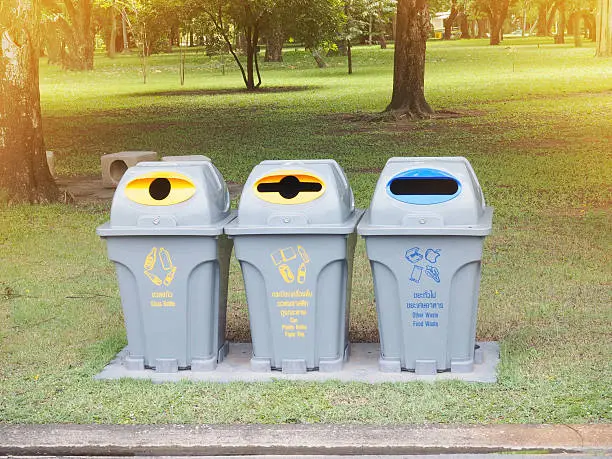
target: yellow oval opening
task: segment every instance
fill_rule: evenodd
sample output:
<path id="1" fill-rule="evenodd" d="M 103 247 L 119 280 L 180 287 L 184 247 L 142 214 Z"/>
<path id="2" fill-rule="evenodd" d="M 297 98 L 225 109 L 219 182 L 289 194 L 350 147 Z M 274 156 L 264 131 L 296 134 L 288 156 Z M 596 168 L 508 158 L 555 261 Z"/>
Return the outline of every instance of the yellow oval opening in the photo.
<path id="1" fill-rule="evenodd" d="M 189 199 L 195 194 L 196 188 L 194 184 L 187 176 L 178 173 L 161 171 L 143 175 L 134 179 L 127 184 L 124 191 L 127 198 L 139 204 L 153 206 L 165 206 L 177 204 L 185 201 Z"/>
<path id="2" fill-rule="evenodd" d="M 312 174 L 301 171 L 289 171 L 279 171 L 261 178 L 254 183 L 254 192 L 257 197 L 267 202 L 275 204 L 303 204 L 314 200 L 320 197 L 325 191 L 325 184 L 321 178 Z"/>

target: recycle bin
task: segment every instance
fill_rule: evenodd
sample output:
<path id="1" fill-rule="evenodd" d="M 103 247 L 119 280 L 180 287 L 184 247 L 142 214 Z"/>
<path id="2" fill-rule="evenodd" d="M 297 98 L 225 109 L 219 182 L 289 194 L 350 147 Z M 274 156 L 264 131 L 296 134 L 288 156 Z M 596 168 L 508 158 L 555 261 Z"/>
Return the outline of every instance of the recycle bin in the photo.
<path id="1" fill-rule="evenodd" d="M 418 158 L 390 158 L 379 178 L 370 207 L 358 227 L 358 233 L 365 238 L 368 257 L 372 268 L 381 343 L 380 370 L 390 372 L 404 370 L 414 371 L 418 374 L 431 374 L 448 370 L 459 373 L 473 372 L 475 339 L 482 252 L 484 237 L 492 231 L 492 208 L 486 206 L 483 194 L 473 169 L 464 157 Z"/>
<path id="2" fill-rule="evenodd" d="M 306 160 L 302 161 L 264 161 L 253 169 L 243 189 L 237 218 L 226 227 L 226 233 L 234 239 L 236 256 L 241 264 L 248 304 L 253 350 L 251 368 L 255 371 L 281 370 L 285 373 L 303 373 L 310 369 L 328 372 L 340 370 L 348 354 L 348 322 L 353 258 L 356 239 L 355 227 L 363 212 L 354 208 L 353 194 L 341 167 L 334 160 Z"/>
<path id="3" fill-rule="evenodd" d="M 226 356 L 228 348 L 225 338 L 226 309 L 229 266 L 232 243 L 223 233 L 224 226 L 235 216 L 230 210 L 229 192 L 221 174 L 210 161 L 182 161 L 178 162 L 144 162 L 128 169 L 119 184 L 113 198 L 110 221 L 97 229 L 97 234 L 106 240 L 109 258 L 115 263 L 123 308 L 128 342 L 128 355 L 123 362 L 126 367 L 133 370 L 151 368 L 164 373 L 190 368 L 194 371 L 212 370 Z"/>

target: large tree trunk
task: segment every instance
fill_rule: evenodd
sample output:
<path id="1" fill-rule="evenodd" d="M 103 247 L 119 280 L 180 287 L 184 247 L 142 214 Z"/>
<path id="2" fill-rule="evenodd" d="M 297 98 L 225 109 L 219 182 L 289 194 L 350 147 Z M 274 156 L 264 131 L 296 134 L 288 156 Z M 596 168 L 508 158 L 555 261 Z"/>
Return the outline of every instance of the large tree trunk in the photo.
<path id="1" fill-rule="evenodd" d="M 61 38 L 60 32 L 55 22 L 47 21 L 42 24 L 42 32 L 44 35 L 44 40 L 49 64 L 61 64 L 61 51 L 63 46 Z"/>
<path id="2" fill-rule="evenodd" d="M 123 48 L 122 52 L 126 53 L 129 52 L 129 45 L 127 27 L 127 14 L 125 8 L 121 9 L 122 27 Z"/>
<path id="3" fill-rule="evenodd" d="M 114 58 L 116 54 L 116 49 L 117 31 L 118 33 L 117 26 L 117 13 L 114 7 L 110 7 L 109 12 L 111 19 L 110 37 L 108 45 L 108 55 L 110 58 Z"/>
<path id="4" fill-rule="evenodd" d="M 497 45 L 502 41 L 503 26 L 508 14 L 509 0 L 500 0 L 499 2 L 495 2 L 493 7 L 491 8 L 490 17 L 491 26 L 490 39 L 490 45 Z"/>
<path id="5" fill-rule="evenodd" d="M 467 16 L 463 10 L 458 16 L 457 19 L 458 23 L 459 22 L 461 33 L 461 38 L 463 39 L 467 39 L 471 38 L 470 35 L 470 29 L 468 20 Z"/>
<path id="6" fill-rule="evenodd" d="M 93 70 L 94 42 L 94 33 L 92 19 L 92 0 L 64 0 L 68 19 L 60 18 L 60 25 L 66 46 L 65 50 L 62 57 L 62 63 L 65 68 L 71 70 Z"/>
<path id="7" fill-rule="evenodd" d="M 565 1 L 563 0 L 558 3 L 558 12 L 559 16 L 557 33 L 554 40 L 556 44 L 565 44 L 565 29 L 566 25 L 565 12 Z"/>
<path id="8" fill-rule="evenodd" d="M 548 10 L 548 6 L 546 2 L 543 2 L 538 5 L 538 17 L 537 32 L 537 36 L 547 36 L 549 31 L 547 14 Z"/>
<path id="9" fill-rule="evenodd" d="M 582 12 L 576 12 L 570 16 L 570 24 L 572 29 L 572 33 L 574 38 L 574 43 L 575 47 L 582 47 L 582 38 L 581 29 L 580 24 L 581 26 Z"/>
<path id="10" fill-rule="evenodd" d="M 482 38 L 484 37 L 487 30 L 487 20 L 483 18 L 479 18 L 481 19 L 477 19 L 477 28 L 478 30 L 477 34 L 477 38 Z"/>
<path id="11" fill-rule="evenodd" d="M 394 56 L 394 71 L 392 100 L 385 110 L 397 116 L 407 116 L 413 118 L 422 118 L 429 117 L 434 112 L 426 101 L 424 94 L 424 78 L 426 41 L 428 37 L 430 27 L 428 5 L 426 0 L 397 0 L 397 26 Z"/>
<path id="12" fill-rule="evenodd" d="M 52 178 L 48 169 L 43 138 L 39 88 L 39 38 L 40 6 L 38 0 L 17 0 L 11 8 L 0 4 L 0 26 L 1 40 L 0 63 L 0 140 L 0 193 L 2 200 L 6 199 L 10 202 L 45 202 L 59 200 L 59 191 Z"/>
<path id="13" fill-rule="evenodd" d="M 281 25 L 275 24 L 270 32 L 267 37 L 266 44 L 266 50 L 264 58 L 265 62 L 283 62 L 282 51 L 285 38 Z"/>
<path id="14" fill-rule="evenodd" d="M 600 57 L 612 57 L 612 0 L 599 0 L 598 5 L 598 10 L 596 32 L 597 40 L 596 51 L 596 55 Z"/>
<path id="15" fill-rule="evenodd" d="M 457 16 L 458 12 L 456 0 L 452 0 L 451 4 L 451 8 L 449 17 L 443 21 L 444 27 L 444 31 L 443 40 L 450 40 L 452 32 L 452 27 Z"/>

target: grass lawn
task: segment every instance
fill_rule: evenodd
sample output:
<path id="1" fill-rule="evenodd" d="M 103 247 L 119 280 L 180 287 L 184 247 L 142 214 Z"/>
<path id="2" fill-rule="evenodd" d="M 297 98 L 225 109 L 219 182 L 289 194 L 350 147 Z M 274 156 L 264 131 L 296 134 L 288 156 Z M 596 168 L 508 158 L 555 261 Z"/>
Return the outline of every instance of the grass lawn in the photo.
<path id="1" fill-rule="evenodd" d="M 98 55 L 93 73 L 66 73 L 41 61 L 41 92 L 47 148 L 56 151 L 58 172 L 64 176 L 99 174 L 100 155 L 121 150 L 154 150 L 164 155 L 203 154 L 210 156 L 228 180 L 241 183 L 259 160 L 277 158 L 336 158 L 348 173 L 359 206 L 367 207 L 380 170 L 390 156 L 465 155 L 475 168 L 489 204 L 495 207 L 493 235 L 486 239 L 477 338 L 501 341 L 502 356 L 497 385 L 455 382 L 386 384 L 272 382 L 267 384 L 159 384 L 130 380 L 96 382 L 92 378 L 126 343 L 119 295 L 113 268 L 94 229 L 109 217 L 108 204 L 0 207 L 0 422 L 19 423 L 428 423 L 566 423 L 612 421 L 612 331 L 610 198 L 612 137 L 612 60 L 595 59 L 592 43 L 580 48 L 548 44 L 549 40 L 516 38 L 494 48 L 479 39 L 428 44 L 425 95 L 434 109 L 461 115 L 416 122 L 370 123 L 351 115 L 381 111 L 391 98 L 393 49 L 354 48 L 355 73 L 348 77 L 343 57 L 329 58 L 329 69 L 315 69 L 312 58 L 302 51 L 287 50 L 282 64 L 262 64 L 264 93 L 243 93 L 241 77 L 228 58 L 224 75 L 219 61 L 195 50 L 188 55 L 185 87 L 179 85 L 178 54 L 152 56 L 148 83 L 143 86 L 136 56 L 120 56 L 113 61 Z M 369 268 L 361 241 L 356 256 L 351 322 L 351 341 L 376 341 L 376 316 Z M 228 336 L 233 341 L 249 340 L 247 309 L 238 265 L 234 261 L 231 273 Z"/>

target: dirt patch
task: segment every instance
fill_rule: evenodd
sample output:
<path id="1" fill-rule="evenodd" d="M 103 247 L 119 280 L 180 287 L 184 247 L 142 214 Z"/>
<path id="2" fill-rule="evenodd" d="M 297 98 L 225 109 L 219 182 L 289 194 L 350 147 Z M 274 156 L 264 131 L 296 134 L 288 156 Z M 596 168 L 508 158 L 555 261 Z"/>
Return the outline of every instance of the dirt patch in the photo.
<path id="1" fill-rule="evenodd" d="M 76 203 L 102 203 L 112 201 L 115 190 L 114 188 L 107 188 L 103 186 L 101 178 L 97 176 L 76 176 L 74 177 L 62 177 L 57 179 L 56 182 L 62 191 L 68 195 Z M 228 188 L 232 199 L 240 195 L 243 185 L 235 182 L 227 182 Z"/>
<path id="2" fill-rule="evenodd" d="M 417 130 L 426 131 L 440 131 L 448 128 L 447 124 L 439 124 L 435 121 L 469 117 L 477 117 L 485 115 L 485 111 L 469 110 L 458 111 L 440 110 L 427 119 L 420 119 L 416 120 L 404 117 L 394 118 L 393 115 L 382 113 L 348 113 L 333 115 L 327 118 L 331 121 L 345 123 L 349 123 L 345 129 L 338 129 L 337 125 L 327 131 L 327 135 L 342 136 L 358 133 L 383 132 L 398 133 Z"/>

